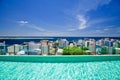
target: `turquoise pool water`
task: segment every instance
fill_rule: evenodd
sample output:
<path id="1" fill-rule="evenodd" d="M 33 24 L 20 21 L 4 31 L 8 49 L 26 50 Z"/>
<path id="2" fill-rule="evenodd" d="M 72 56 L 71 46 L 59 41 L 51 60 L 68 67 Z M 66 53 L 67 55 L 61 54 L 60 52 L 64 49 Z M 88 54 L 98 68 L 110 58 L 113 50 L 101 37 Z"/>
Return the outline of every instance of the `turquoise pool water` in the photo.
<path id="1" fill-rule="evenodd" d="M 120 80 L 120 61 L 111 61 L 95 62 L 88 62 L 72 63 L 35 63 L 25 62 L 6 62 L 0 61 L 0 80 Z"/>

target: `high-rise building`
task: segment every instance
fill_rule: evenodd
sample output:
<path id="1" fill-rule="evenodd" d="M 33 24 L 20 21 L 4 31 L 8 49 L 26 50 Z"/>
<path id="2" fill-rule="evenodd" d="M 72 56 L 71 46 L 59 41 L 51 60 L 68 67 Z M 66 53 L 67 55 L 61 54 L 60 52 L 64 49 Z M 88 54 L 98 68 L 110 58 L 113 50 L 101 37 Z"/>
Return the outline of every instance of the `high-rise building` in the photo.
<path id="1" fill-rule="evenodd" d="M 105 40 L 101 39 L 98 41 L 99 43 L 98 42 L 99 46 L 104 46 L 104 41 Z"/>
<path id="2" fill-rule="evenodd" d="M 92 52 L 96 52 L 96 47 L 95 40 L 94 39 L 90 39 L 89 51 L 90 50 Z"/>
<path id="3" fill-rule="evenodd" d="M 49 53 L 49 51 L 48 40 L 42 40 L 41 43 L 42 44 L 41 47 L 42 55 L 48 55 Z"/>
<path id="4" fill-rule="evenodd" d="M 65 39 L 60 39 L 58 40 L 59 46 L 60 48 L 67 47 L 69 42 Z"/>
<path id="5" fill-rule="evenodd" d="M 113 54 L 113 47 L 108 47 L 108 54 Z"/>
<path id="6" fill-rule="evenodd" d="M 63 49 L 58 49 L 57 51 L 57 55 L 62 55 L 63 51 Z"/>
<path id="7" fill-rule="evenodd" d="M 51 55 L 55 55 L 56 53 L 55 48 L 53 44 L 53 41 L 51 41 L 48 43 L 49 49 L 49 54 Z"/>
<path id="8" fill-rule="evenodd" d="M 81 39 L 79 39 L 77 43 L 77 45 L 78 47 L 83 46 L 83 40 Z"/>
<path id="9" fill-rule="evenodd" d="M 73 42 L 69 42 L 69 46 L 73 47 L 74 45 L 75 47 L 75 43 Z"/>
<path id="10" fill-rule="evenodd" d="M 13 45 L 12 45 L 6 48 L 8 48 L 8 53 L 13 54 L 15 54 L 21 50 L 21 45 L 15 44 Z"/>
<path id="11" fill-rule="evenodd" d="M 55 48 L 49 48 L 49 51 L 50 55 L 55 55 L 56 53 L 55 52 Z"/>
<path id="12" fill-rule="evenodd" d="M 113 43 L 113 47 L 118 47 L 118 42 L 116 41 L 114 42 Z"/>
<path id="13" fill-rule="evenodd" d="M 41 43 L 39 42 L 40 43 L 30 42 L 25 42 L 23 45 L 23 50 L 27 53 L 25 54 L 32 55 L 40 55 L 41 53 Z"/>
<path id="14" fill-rule="evenodd" d="M 89 41 L 85 41 L 85 47 L 89 47 L 90 42 Z"/>
<path id="15" fill-rule="evenodd" d="M 33 50 L 40 49 L 41 45 L 41 43 L 29 42 L 28 45 L 29 46 L 29 50 Z"/>
<path id="16" fill-rule="evenodd" d="M 0 43 L 0 54 L 5 54 L 6 52 L 6 48 L 5 41 L 2 43 Z"/>

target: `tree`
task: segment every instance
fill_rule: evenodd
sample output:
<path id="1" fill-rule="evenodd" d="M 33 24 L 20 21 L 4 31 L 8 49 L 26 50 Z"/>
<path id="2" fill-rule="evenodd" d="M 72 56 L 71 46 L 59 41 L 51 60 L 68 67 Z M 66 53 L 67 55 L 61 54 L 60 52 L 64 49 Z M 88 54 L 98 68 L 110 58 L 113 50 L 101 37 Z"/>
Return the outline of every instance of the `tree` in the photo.
<path id="1" fill-rule="evenodd" d="M 63 55 L 86 55 L 86 54 L 82 49 L 77 47 L 78 46 L 74 46 L 72 47 L 67 47 L 63 48 Z"/>
<path id="2" fill-rule="evenodd" d="M 107 48 L 103 46 L 102 48 L 101 46 L 101 53 L 103 54 L 107 54 L 108 52 L 107 53 Z"/>
<path id="3" fill-rule="evenodd" d="M 69 52 L 69 51 L 68 47 L 64 47 L 66 48 L 63 48 L 63 55 L 71 55 Z"/>
<path id="4" fill-rule="evenodd" d="M 89 50 L 89 48 L 85 46 L 84 47 L 83 45 L 82 50 Z"/>

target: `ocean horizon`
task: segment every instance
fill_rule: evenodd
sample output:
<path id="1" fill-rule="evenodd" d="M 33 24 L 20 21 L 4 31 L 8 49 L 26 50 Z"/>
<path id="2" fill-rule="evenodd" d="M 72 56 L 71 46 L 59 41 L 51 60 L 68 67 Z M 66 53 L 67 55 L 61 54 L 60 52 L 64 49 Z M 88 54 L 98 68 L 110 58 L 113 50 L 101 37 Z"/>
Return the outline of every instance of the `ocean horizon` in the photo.
<path id="1" fill-rule="evenodd" d="M 0 36 L 0 42 L 4 42 L 5 40 L 5 43 L 10 45 L 15 44 L 21 44 L 25 42 L 30 42 L 31 41 L 36 42 L 40 42 L 42 40 L 57 41 L 55 40 L 62 38 L 63 39 L 67 39 L 69 41 L 76 41 L 80 39 L 93 39 L 97 40 L 107 38 L 112 39 L 116 39 L 120 40 L 120 37 L 77 37 L 73 36 L 75 37 L 71 36 L 72 37 L 68 36 L 69 37 L 65 36 L 67 37 L 63 36 L 65 37 L 59 36 L 60 37 L 56 36 Z"/>

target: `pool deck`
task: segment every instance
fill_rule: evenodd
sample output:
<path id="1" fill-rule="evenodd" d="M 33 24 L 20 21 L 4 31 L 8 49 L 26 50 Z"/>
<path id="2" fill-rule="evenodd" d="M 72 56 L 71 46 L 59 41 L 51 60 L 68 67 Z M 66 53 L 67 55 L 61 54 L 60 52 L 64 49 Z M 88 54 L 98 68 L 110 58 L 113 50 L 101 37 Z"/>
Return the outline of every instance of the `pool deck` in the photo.
<path id="1" fill-rule="evenodd" d="M 0 55 L 0 61 L 5 61 L 20 62 L 44 62 L 48 63 L 46 62 L 50 63 L 48 62 L 53 63 L 59 63 L 74 62 L 86 62 L 101 61 L 107 61 L 120 60 L 120 55 L 66 55 L 62 56 L 64 55 L 57 56 L 59 55 L 54 56 L 56 55 L 52 56 L 41 56 L 35 55 L 37 56 L 31 55 L 18 56 L 16 55 L 12 56 Z"/>

